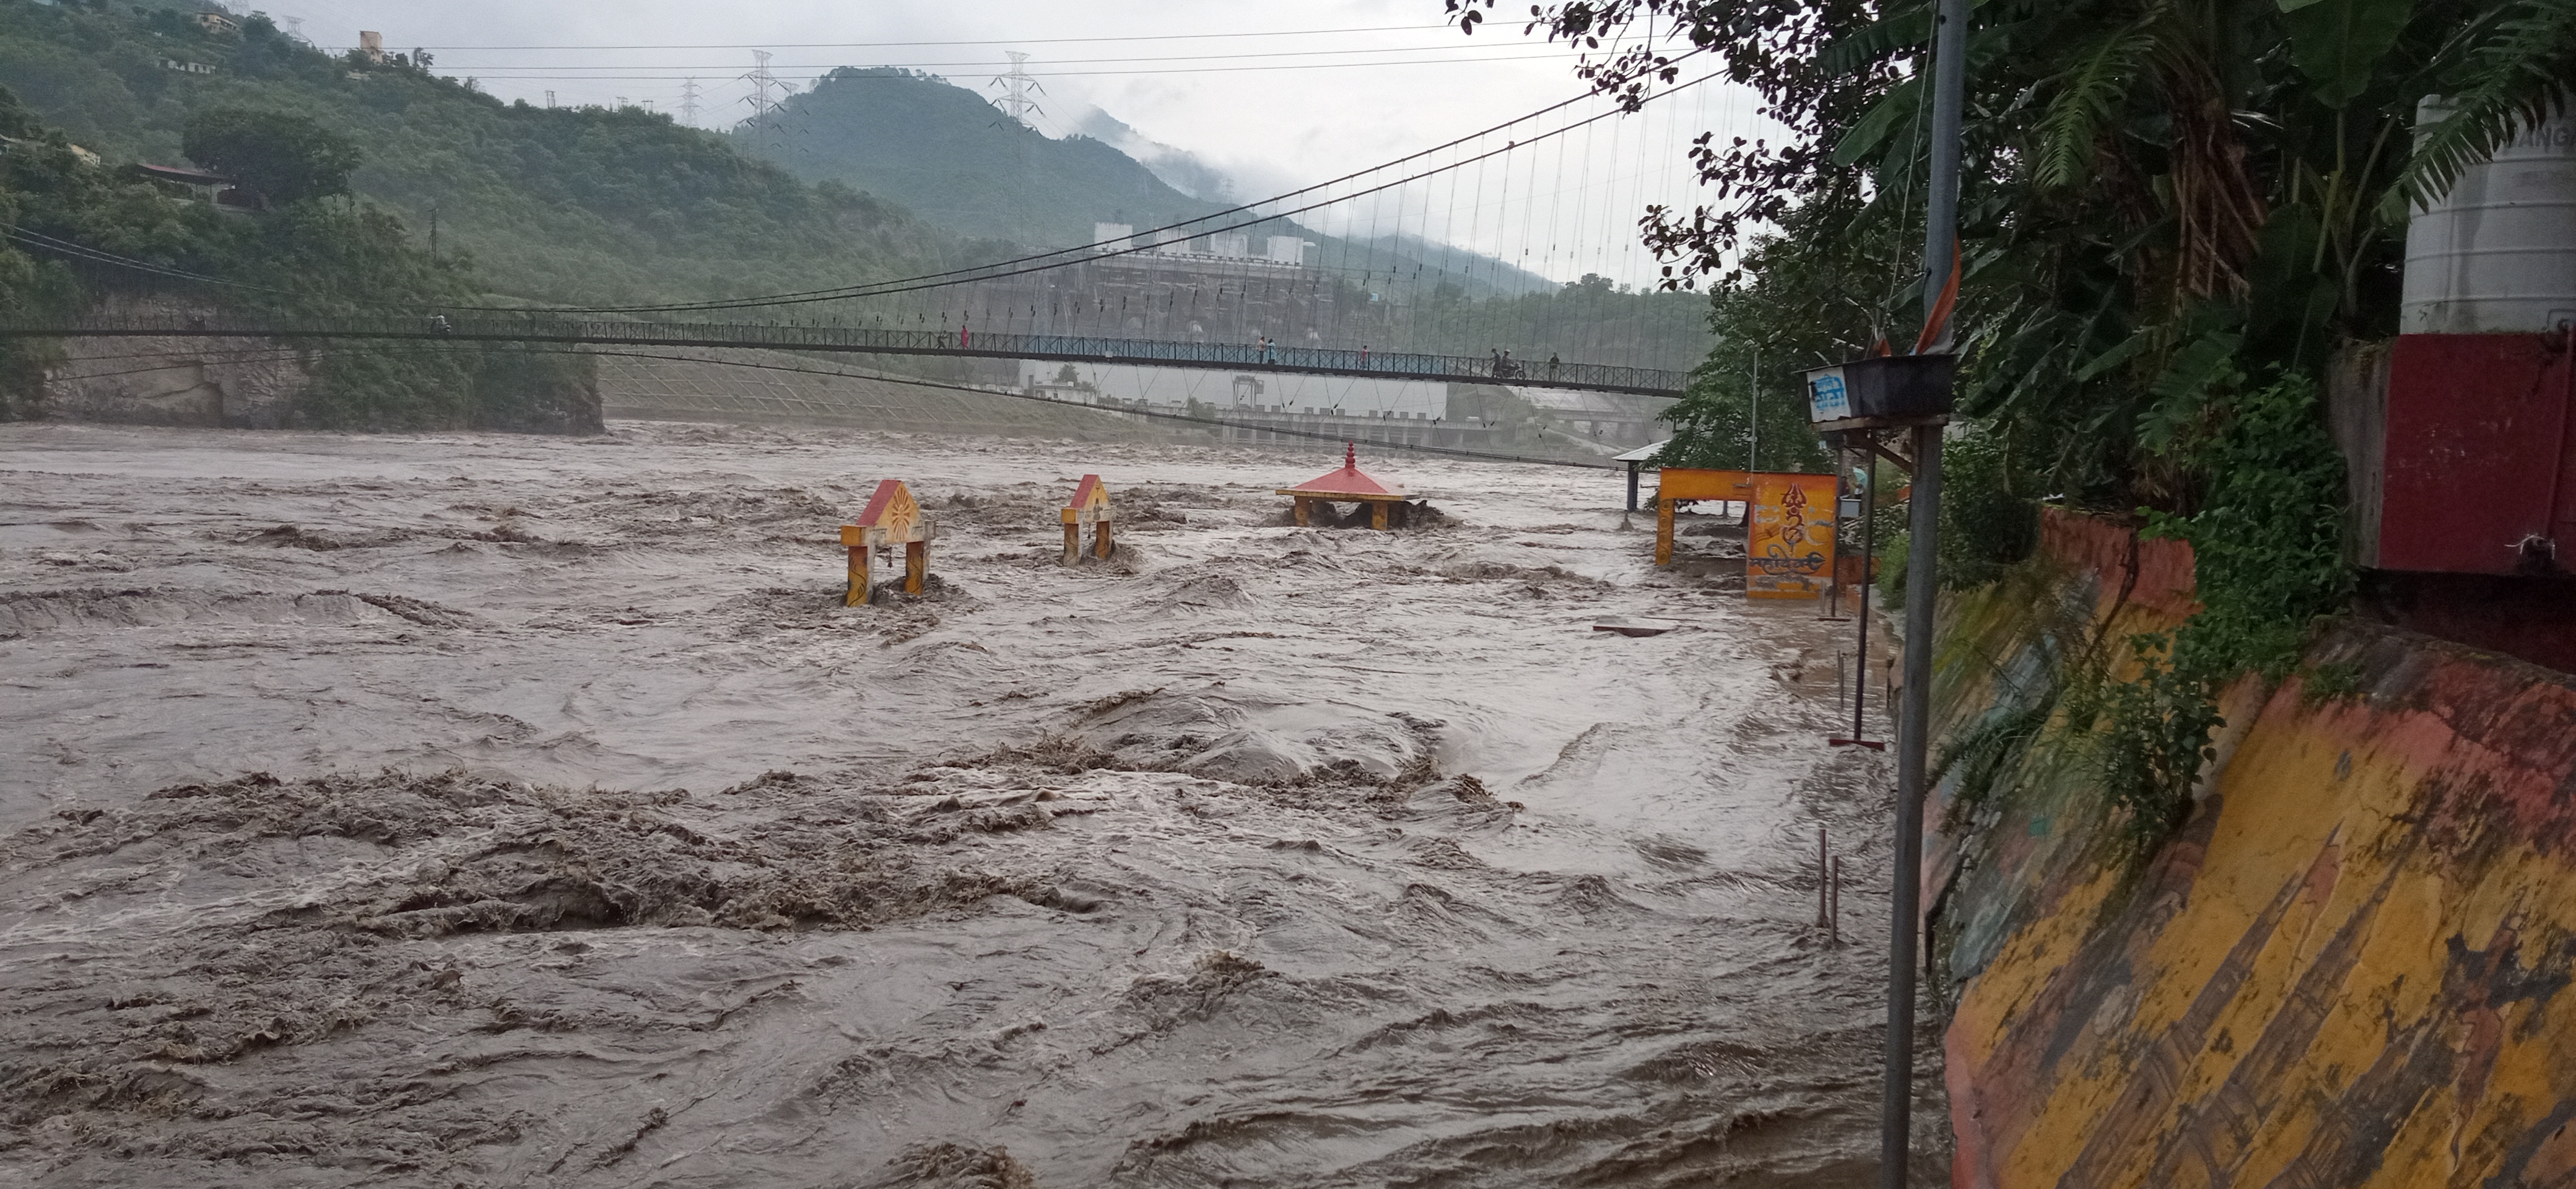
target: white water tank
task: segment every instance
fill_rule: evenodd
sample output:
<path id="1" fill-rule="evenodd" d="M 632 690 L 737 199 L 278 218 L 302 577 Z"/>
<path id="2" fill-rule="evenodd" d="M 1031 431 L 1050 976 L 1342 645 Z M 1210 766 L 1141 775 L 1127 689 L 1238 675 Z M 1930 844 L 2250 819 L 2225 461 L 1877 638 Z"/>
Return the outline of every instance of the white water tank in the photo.
<path id="1" fill-rule="evenodd" d="M 2524 130 L 2489 161 L 2466 167 L 2446 195 L 2412 213 L 2408 231 L 2401 306 L 2402 334 L 2487 334 L 2556 332 L 2576 322 L 2576 114 L 2562 110 L 2554 119 Z M 2418 135 L 2449 116 L 2451 105 L 2440 97 L 2427 97 L 2417 108 Z"/>

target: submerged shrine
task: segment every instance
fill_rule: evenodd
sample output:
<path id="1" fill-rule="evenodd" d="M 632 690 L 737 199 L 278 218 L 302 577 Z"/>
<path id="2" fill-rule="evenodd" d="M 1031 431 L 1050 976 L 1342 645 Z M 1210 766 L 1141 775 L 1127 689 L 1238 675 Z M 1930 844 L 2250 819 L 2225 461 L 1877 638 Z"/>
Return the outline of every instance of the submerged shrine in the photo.
<path id="1" fill-rule="evenodd" d="M 1083 526 L 1089 525 L 1094 527 L 1093 557 L 1104 560 L 1113 556 L 1112 530 L 1114 515 L 1107 488 L 1097 474 L 1085 474 L 1081 479 L 1068 505 L 1059 511 L 1064 534 L 1063 565 L 1076 565 L 1081 557 L 1081 538 Z"/>
<path id="2" fill-rule="evenodd" d="M 1311 525 L 1314 504 L 1355 503 L 1367 504 L 1370 509 L 1370 528 L 1381 531 L 1389 530 L 1397 508 L 1404 506 L 1413 496 L 1401 484 L 1387 484 L 1357 469 L 1355 443 L 1346 442 L 1345 462 L 1341 468 L 1291 488 L 1278 489 L 1277 494 L 1293 497 L 1294 524 L 1302 527 Z"/>
<path id="3" fill-rule="evenodd" d="M 867 605 L 872 599 L 872 557 L 877 551 L 902 546 L 905 556 L 904 593 L 916 595 L 923 593 L 927 572 L 929 544 L 935 532 L 932 522 L 905 484 L 898 480 L 881 480 L 856 524 L 841 526 L 840 537 L 848 555 L 848 586 L 844 601 L 847 606 Z"/>

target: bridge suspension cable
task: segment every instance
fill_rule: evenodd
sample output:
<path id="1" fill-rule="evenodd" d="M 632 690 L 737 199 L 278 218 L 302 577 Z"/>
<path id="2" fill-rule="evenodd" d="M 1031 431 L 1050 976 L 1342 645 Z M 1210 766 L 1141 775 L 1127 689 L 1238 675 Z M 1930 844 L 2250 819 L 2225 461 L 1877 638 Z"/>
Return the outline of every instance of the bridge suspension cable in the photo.
<path id="1" fill-rule="evenodd" d="M 1165 233 L 1189 230 L 1210 235 L 1243 230 L 1449 174 L 1454 208 L 1456 173 L 1474 165 L 1633 111 L 1627 104 L 1502 146 L 1356 191 L 1214 227 L 1203 224 L 1251 212 L 1411 163 L 1476 141 L 1597 97 L 1598 91 L 1587 92 L 1444 143 L 1315 184 L 1223 210 L 1131 234 L 1124 248 L 1115 239 L 1039 252 L 991 263 L 849 286 L 693 302 L 587 305 L 386 302 L 352 299 L 353 304 L 384 309 L 438 309 L 481 312 L 668 313 L 773 307 L 901 295 L 1056 270 L 1094 261 L 1150 251 Z M 294 291 L 223 278 L 128 257 L 12 226 L 7 234 L 29 245 L 87 261 L 187 281 L 287 296 L 302 296 Z M 1716 70 L 1637 99 L 1637 107 L 1709 82 L 1724 72 Z M 1669 66 L 1710 51 L 1702 46 L 1666 61 Z"/>
<path id="2" fill-rule="evenodd" d="M 1210 228 L 1204 224 L 1246 214 L 1396 168 L 1487 137 L 1597 97 L 1597 90 L 1582 94 L 1441 144 L 1321 182 L 1216 212 L 1131 233 L 1127 237 L 1038 252 L 996 262 L 855 285 L 723 299 L 650 304 L 511 306 L 444 304 L 437 308 L 468 310 L 524 310 L 532 308 L 568 313 L 636 313 L 770 307 L 902 294 L 1063 268 L 1099 259 L 1152 251 L 1164 233 L 1195 230 L 1193 234 L 1222 234 L 1343 203 L 1457 170 L 1634 110 L 1624 104 L 1612 110 L 1392 181 L 1300 206 Z M 1719 69 L 1637 99 L 1640 107 L 1722 76 Z M 1670 66 L 1711 51 L 1703 46 L 1666 60 Z"/>
<path id="3" fill-rule="evenodd" d="M 1337 237 L 1322 258 L 1287 271 L 1246 252 L 1241 233 L 1201 251 L 1192 242 L 1168 251 L 1195 263 L 1187 271 L 1150 270 L 1141 285 L 1114 271 L 1101 294 L 1077 294 L 1058 312 L 1054 284 L 997 286 L 1005 295 L 968 290 L 954 316 L 939 310 L 948 346 L 877 348 L 895 353 L 997 355 L 1005 340 L 1114 343 L 1109 353 L 1076 356 L 1149 366 L 1260 367 L 1295 344 L 1271 341 L 1275 319 L 1307 319 L 1306 345 L 1341 344 L 1308 365 L 1276 370 L 1389 379 L 1386 363 L 1398 355 L 1439 362 L 1412 369 L 1450 379 L 1501 379 L 1544 387 L 1588 388 L 1573 372 L 1607 365 L 1567 364 L 1566 383 L 1544 383 L 1533 360 L 1546 354 L 1546 380 L 1558 380 L 1555 353 L 1530 350 L 1517 362 L 1494 350 L 1490 369 L 1472 355 L 1421 355 L 1400 346 L 1455 352 L 1544 341 L 1597 360 L 1605 350 L 1656 359 L 1649 340 L 1674 325 L 1636 301 L 1609 307 L 1579 295 L 1562 301 L 1453 304 L 1456 296 L 1547 292 L 1562 238 L 1567 269 L 1596 263 L 1622 278 L 1637 245 L 1620 230 L 1620 210 L 1646 198 L 1648 143 L 1682 136 L 1680 104 L 1638 121 L 1611 124 L 1602 178 L 1589 174 L 1600 133 L 1575 134 L 1716 79 L 1720 68 L 1638 96 L 1593 90 L 1422 150 L 1276 196 L 1078 246 L 886 280 L 735 298 L 609 305 L 343 300 L 373 314 L 272 325 L 229 319 L 225 334 L 298 338 L 413 337 L 423 330 L 360 327 L 369 318 L 440 310 L 538 321 L 599 316 L 599 321 L 543 328 L 531 341 L 714 345 L 706 339 L 761 340 L 823 328 L 810 316 L 711 336 L 712 324 L 644 323 L 637 318 L 880 299 L 983 284 L 1155 251 L 1198 234 L 1217 236 L 1266 225 Z M 22 227 L 5 227 L 9 240 L 86 264 L 294 299 L 311 295 L 129 257 Z M 1677 395 L 1680 362 L 1657 359 L 1666 370 L 1626 369 L 1606 390 Z M 928 329 L 935 303 L 858 308 L 854 322 Z M 6 327 L 9 336 L 185 332 L 87 321 L 80 325 Z M 1209 338 L 1254 342 L 1259 354 L 1219 359 Z M 1607 108 L 1526 127 L 1589 100 Z M 1581 174 L 1565 177 L 1573 138 L 1583 141 Z M 1658 61 L 1656 72 L 1711 50 L 1700 46 Z M 1215 289 L 1206 330 L 1198 323 L 1207 285 Z M 866 352 L 856 341 L 800 348 Z M 1340 212 L 1300 225 L 1291 219 L 1329 208 Z M 1543 208 L 1548 227 L 1537 240 L 1529 235 Z M 1666 160 L 1659 185 L 1670 188 L 1673 161 Z M 1178 341 L 1182 325 L 1205 352 Z M 831 309 L 833 334 L 850 309 Z M 1570 198 L 1573 224 L 1556 222 Z M 1616 311 L 1608 323 L 1585 313 Z"/>

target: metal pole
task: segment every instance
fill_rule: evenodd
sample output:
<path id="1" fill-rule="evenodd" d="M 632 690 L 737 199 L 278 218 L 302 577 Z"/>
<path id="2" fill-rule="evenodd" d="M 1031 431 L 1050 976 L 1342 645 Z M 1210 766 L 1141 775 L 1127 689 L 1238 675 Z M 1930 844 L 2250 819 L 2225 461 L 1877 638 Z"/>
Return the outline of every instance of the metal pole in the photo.
<path id="1" fill-rule="evenodd" d="M 1903 668 L 1898 727 L 1898 777 L 1889 959 L 1890 971 L 1881 1184 L 1888 1189 L 1906 1189 L 1917 959 L 1916 944 L 1919 935 L 1924 783 L 1927 767 L 1931 650 L 1937 581 L 1937 516 L 1942 426 L 1926 425 L 1913 428 L 1915 457 L 1906 592 Z"/>
<path id="2" fill-rule="evenodd" d="M 1890 932 L 1888 1020 L 1886 1039 L 1881 1178 L 1883 1189 L 1906 1189 L 1909 1179 L 1911 1091 L 1922 851 L 1922 818 L 1927 766 L 1932 645 L 1937 591 L 1937 537 L 1942 425 L 1915 425 L 1904 635 L 1903 677 L 1898 724 L 1898 778 Z M 1933 101 L 1923 303 L 1928 318 L 1950 273 L 1955 244 L 1966 64 L 1967 0 L 1938 0 L 1934 52 Z"/>
<path id="3" fill-rule="evenodd" d="M 1934 53 L 1933 108 L 1931 119 L 1923 305 L 1929 315 L 1949 274 L 1955 246 L 1966 58 L 1967 0 L 1938 0 Z"/>
<path id="4" fill-rule="evenodd" d="M 1851 738 L 1863 740 L 1866 680 L 1874 557 L 1874 498 L 1877 473 L 1874 430 L 1854 431 L 1863 445 L 1859 455 L 1866 480 L 1863 486 L 1863 550 L 1859 580 L 1858 639 L 1853 671 L 1854 725 Z"/>
<path id="5" fill-rule="evenodd" d="M 1759 472 L 1758 450 L 1759 436 L 1758 411 L 1759 388 L 1758 384 L 1759 370 L 1759 351 L 1758 346 L 1753 349 L 1749 385 L 1749 397 L 1750 403 L 1748 417 L 1750 439 L 1749 446 L 1748 471 Z"/>

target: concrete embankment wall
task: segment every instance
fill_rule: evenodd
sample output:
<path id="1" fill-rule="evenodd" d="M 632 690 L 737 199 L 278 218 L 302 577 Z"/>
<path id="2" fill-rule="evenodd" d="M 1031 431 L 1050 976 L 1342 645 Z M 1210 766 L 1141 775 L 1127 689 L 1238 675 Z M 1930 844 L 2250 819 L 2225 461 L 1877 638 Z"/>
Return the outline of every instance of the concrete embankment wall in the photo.
<path id="1" fill-rule="evenodd" d="M 2142 861 L 2117 858 L 2086 733 L 2049 732 L 1973 806 L 1961 807 L 1956 776 L 1945 781 L 1931 820 L 1946 823 L 1928 865 L 1952 1014 L 1946 1040 L 1958 1187 L 2576 1186 L 2576 939 L 2576 677 L 2389 628 L 2355 623 L 2331 631 L 2309 650 L 2306 672 L 2274 688 L 2249 680 L 2229 692 L 2217 759 L 2183 828 Z M 2065 714 L 2052 677 L 2089 654 L 2119 660 L 2128 634 L 2173 626 L 2191 611 L 2188 549 L 2052 512 L 2040 560 L 2003 584 L 1948 600 L 1935 705 L 1948 727 Z"/>
<path id="2" fill-rule="evenodd" d="M 296 395 L 311 381 L 307 359 L 292 346 L 269 340 L 171 337 L 74 339 L 61 342 L 62 363 L 50 371 L 34 406 L 45 419 L 129 424 L 274 429 L 290 423 Z M 110 296 L 94 312 L 106 316 L 213 316 L 214 308 L 165 299 Z"/>

